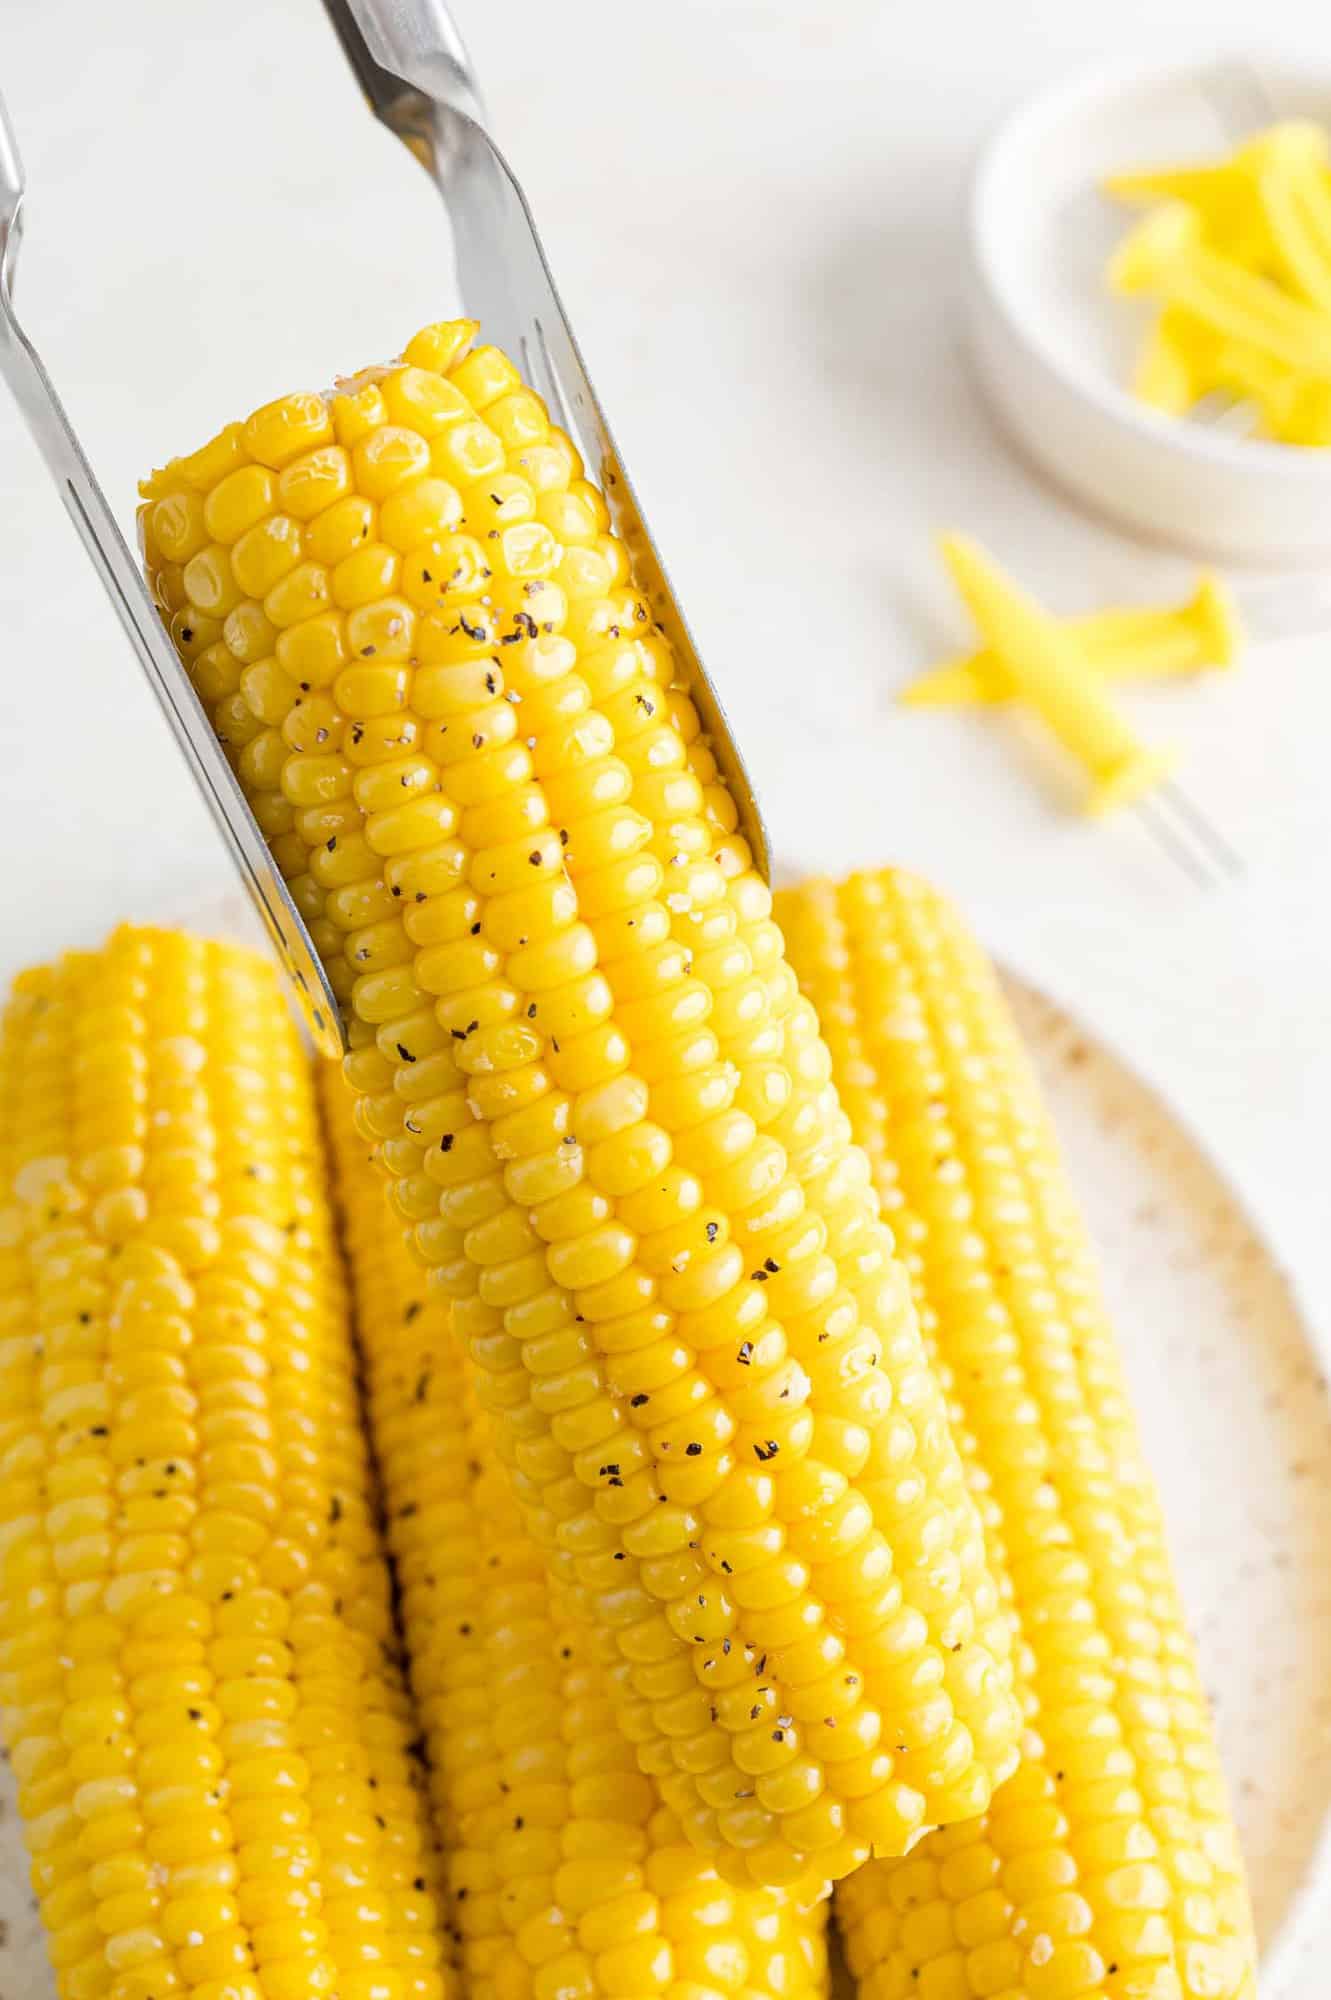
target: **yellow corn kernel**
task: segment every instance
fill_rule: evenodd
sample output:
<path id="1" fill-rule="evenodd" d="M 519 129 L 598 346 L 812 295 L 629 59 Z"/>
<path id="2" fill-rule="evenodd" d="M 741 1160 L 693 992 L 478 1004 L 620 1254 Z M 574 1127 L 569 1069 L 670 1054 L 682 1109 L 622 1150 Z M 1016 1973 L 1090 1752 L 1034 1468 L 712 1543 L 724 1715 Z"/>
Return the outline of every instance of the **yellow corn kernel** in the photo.
<path id="1" fill-rule="evenodd" d="M 278 2000 L 356 1991 L 368 1963 L 392 1993 L 444 2000 L 448 1990 L 444 1896 L 427 1814 L 412 1782 L 412 1723 L 395 1658 L 389 1584 L 364 1440 L 343 1280 L 322 1169 L 317 1109 L 304 1055 L 269 967 L 245 951 L 170 932 L 125 929 L 105 946 L 20 975 L 0 1028 L 0 1476 L 0 1622 L 10 1679 L 6 1721 L 43 1919 L 61 1992 L 139 2000 L 190 1992 Z M 12 1672 L 17 1637 L 40 1676 Z"/>
<path id="2" fill-rule="evenodd" d="M 633 1746 L 618 1727 L 604 1676 L 614 1650 L 576 1615 L 575 1594 L 549 1577 L 541 1551 L 527 1533 L 444 1299 L 430 1285 L 401 1235 L 384 1226 L 381 1184 L 340 1079 L 326 1069 L 324 1098 L 367 1378 L 370 1426 L 384 1479 L 387 1517 L 402 1598 L 410 1671 L 425 1727 L 432 1800 L 446 1844 L 465 1978 L 481 1997 L 536 1992 L 544 1970 L 578 1961 L 577 1979 L 591 2000 L 704 1989 L 770 2000 L 813 2000 L 825 1990 L 824 1899 L 817 1881 L 786 1889 L 730 1885 L 692 1848 L 636 1767 Z"/>
<path id="3" fill-rule="evenodd" d="M 689 1837 L 759 1884 L 844 1875 L 875 1845 L 901 1852 L 931 1819 L 975 1812 L 1014 1762 L 1017 1726 L 1008 1631 L 891 1240 L 829 1080 L 829 1065 L 688 696 L 573 448 L 492 350 L 464 359 L 475 329 L 429 329 L 397 366 L 352 380 L 329 404 L 358 500 L 380 509 L 375 538 L 340 558 L 305 611 L 293 594 L 303 563 L 264 597 L 278 664 L 305 702 L 321 688 L 348 690 L 340 737 L 320 745 L 301 722 L 264 715 L 290 751 L 271 790 L 270 744 L 228 693 L 212 713 L 237 761 L 349 1015 L 360 1128 L 378 1144 L 393 1203 L 456 1317 L 530 1534 L 592 1624 L 616 1635 L 611 1697 L 642 1764 Z M 769 1686 L 790 1723 L 778 1775 L 745 1770 L 749 1709 Z M 809 1728 L 797 1708 L 813 1634 L 828 1632 L 827 1706 Z M 743 1577 L 709 1531 L 772 1528 Z M 385 643 L 393 672 L 349 680 Z M 537 498 L 558 492 L 579 502 L 543 521 Z M 645 1314 L 644 1352 L 618 1371 Z M 723 1687 L 749 1692 L 723 1712 L 711 1697 Z M 845 1696 L 844 1736 L 824 1726 Z"/>
<path id="4" fill-rule="evenodd" d="M 1169 1990 L 1190 2000 L 1252 2000 L 1256 1965 L 1240 1856 L 1226 1806 L 1206 1704 L 1164 1545 L 1159 1506 L 1140 1445 L 1093 1264 L 1032 1076 L 988 963 L 943 899 L 912 877 L 885 871 L 783 891 L 776 901 L 802 987 L 822 1010 L 848 1113 L 913 1252 L 912 1279 L 923 1326 L 951 1384 L 953 1422 L 985 1504 L 989 1541 L 1018 1627 L 1028 1725 L 1022 1765 L 975 1821 L 926 1836 L 905 1863 L 872 1862 L 837 1890 L 849 1961 L 864 1993 L 950 1991 L 956 1948 L 963 1949 L 972 1993 L 1087 1995 L 1131 1990 L 1140 1959 L 1175 1968 Z"/>

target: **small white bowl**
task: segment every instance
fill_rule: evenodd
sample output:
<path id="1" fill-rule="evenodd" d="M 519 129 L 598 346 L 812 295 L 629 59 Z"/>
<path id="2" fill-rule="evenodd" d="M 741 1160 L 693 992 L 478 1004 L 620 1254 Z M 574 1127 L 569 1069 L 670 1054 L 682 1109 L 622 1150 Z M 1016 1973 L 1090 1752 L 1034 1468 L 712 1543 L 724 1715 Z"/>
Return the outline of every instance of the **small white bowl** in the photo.
<path id="1" fill-rule="evenodd" d="M 1248 132 L 1285 115 L 1331 120 L 1331 78 L 1305 67 L 1282 67 L 1238 57 L 1184 68 L 1104 75 L 1075 81 L 1038 97 L 1006 121 L 980 156 L 972 185 L 969 220 L 969 320 L 977 367 L 1001 421 L 1018 445 L 1053 481 L 1136 534 L 1237 562 L 1300 563 L 1331 556 L 1331 449 L 1306 449 L 1240 436 L 1197 420 L 1173 420 L 1140 403 L 1126 388 L 1137 342 L 1152 315 L 1149 302 L 1111 297 L 1102 275 L 1112 248 L 1133 224 L 1133 211 L 1104 197 L 1098 184 L 1109 171 L 1222 155 Z"/>

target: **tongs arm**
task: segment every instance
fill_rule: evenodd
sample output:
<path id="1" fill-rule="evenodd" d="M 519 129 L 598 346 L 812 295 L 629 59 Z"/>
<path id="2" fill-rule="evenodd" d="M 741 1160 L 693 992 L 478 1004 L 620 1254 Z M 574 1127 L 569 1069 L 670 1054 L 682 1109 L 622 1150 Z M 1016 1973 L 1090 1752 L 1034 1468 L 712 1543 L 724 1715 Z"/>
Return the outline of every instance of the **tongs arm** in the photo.
<path id="1" fill-rule="evenodd" d="M 303 993 L 311 1028 L 325 1053 L 336 1053 L 344 1046 L 338 1007 L 314 948 L 250 812 L 239 785 L 189 683 L 145 583 L 139 563 L 124 538 L 47 371 L 16 316 L 13 291 L 23 212 L 24 178 L 14 129 L 0 98 L 0 368 L 110 598 L 161 709 L 287 969 Z"/>

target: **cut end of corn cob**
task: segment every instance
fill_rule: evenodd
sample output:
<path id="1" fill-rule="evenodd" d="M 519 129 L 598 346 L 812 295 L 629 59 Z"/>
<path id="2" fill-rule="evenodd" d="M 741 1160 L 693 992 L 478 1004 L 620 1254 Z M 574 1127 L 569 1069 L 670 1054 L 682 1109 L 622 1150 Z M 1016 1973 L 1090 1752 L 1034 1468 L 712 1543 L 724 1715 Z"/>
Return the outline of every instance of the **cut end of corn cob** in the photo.
<path id="1" fill-rule="evenodd" d="M 401 363 L 268 406 L 147 483 L 142 538 L 158 602 L 352 1022 L 347 1075 L 400 1217 L 454 1313 L 523 1518 L 549 1573 L 615 1645 L 607 1672 L 620 1724 L 689 1838 L 759 1883 L 842 1876 L 871 1850 L 902 1852 L 926 1825 L 979 1811 L 1016 1756 L 1009 1635 L 900 1268 L 835 1093 L 812 1011 L 798 994 L 769 905 L 687 690 L 572 446 L 510 364 L 467 323 L 418 334 Z"/>
<path id="2" fill-rule="evenodd" d="M 633 1745 L 618 1727 L 605 1675 L 606 1643 L 584 1621 L 570 1592 L 548 1577 L 542 1552 L 527 1533 L 487 1418 L 476 1399 L 448 1308 L 398 1235 L 384 1227 L 382 1187 L 340 1081 L 330 1069 L 323 1095 L 347 1238 L 374 1442 L 381 1463 L 409 1657 L 429 1754 L 438 1827 L 446 1850 L 468 1989 L 479 2000 L 561 2000 L 565 1995 L 742 1994 L 749 2000 L 818 2000 L 825 1990 L 824 1899 L 816 1880 L 803 1891 L 728 1885 L 690 1845 L 636 1764 Z"/>
<path id="3" fill-rule="evenodd" d="M 451 1992 L 440 1865 L 421 1790 L 360 1415 L 341 1270 L 324 1183 L 314 1098 L 305 1058 L 270 969 L 246 952 L 167 932 L 124 929 L 101 951 L 74 955 L 18 979 L 0 1037 L 0 1715 L 18 1783 L 34 1883 L 62 2000 L 305 2000 L 445 2000 Z"/>
<path id="4" fill-rule="evenodd" d="M 777 904 L 802 986 L 821 1008 L 847 1109 L 908 1259 L 923 1327 L 948 1386 L 952 1421 L 983 1508 L 989 1546 L 1017 1627 L 1020 1681 L 1029 1719 L 1021 1767 L 974 1822 L 929 1834 L 905 1861 L 871 1863 L 837 1891 L 850 1964 L 865 2000 L 917 1995 L 1065 2000 L 1148 1995 L 1154 2000 L 1253 2000 L 1256 1958 L 1242 1868 L 1202 1689 L 1170 1568 L 1158 1502 L 1141 1450 L 1098 1280 L 1035 1085 L 991 968 L 944 899 L 912 877 L 885 871 L 783 891 Z"/>

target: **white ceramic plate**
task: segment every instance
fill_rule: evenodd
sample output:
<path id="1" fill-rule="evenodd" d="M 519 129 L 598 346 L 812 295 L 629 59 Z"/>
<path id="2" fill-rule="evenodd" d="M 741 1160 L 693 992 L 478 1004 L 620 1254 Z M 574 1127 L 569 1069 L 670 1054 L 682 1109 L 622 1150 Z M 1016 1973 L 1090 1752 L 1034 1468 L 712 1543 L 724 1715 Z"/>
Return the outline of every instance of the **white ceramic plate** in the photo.
<path id="1" fill-rule="evenodd" d="M 1256 441 L 1198 421 L 1174 421 L 1146 407 L 1126 391 L 1136 344 L 1152 316 L 1149 301 L 1110 298 L 1102 276 L 1109 254 L 1140 212 L 1104 199 L 1097 184 L 1108 171 L 1220 156 L 1246 134 L 1280 115 L 1331 121 L 1331 76 L 1311 65 L 1277 65 L 1235 56 L 1163 71 L 1096 74 L 1042 94 L 1010 116 L 983 151 L 973 181 L 969 221 L 969 312 L 974 358 L 1000 419 L 1019 446 L 1055 481 L 1116 521 L 1146 536 L 1240 561 L 1307 562 L 1331 552 L 1331 452 Z"/>
<path id="2" fill-rule="evenodd" d="M 1151 1456 L 1161 1479 L 1182 1584 L 1199 1642 L 1250 1871 L 1263 1954 L 1265 2000 L 1275 2000 L 1327 1871 L 1318 1854 L 1331 1793 L 1331 1419 L 1318 1356 L 1290 1288 L 1221 1176 L 1157 1097 L 1119 1060 L 1034 989 L 1010 977 L 1008 990 L 1033 1053 L 1102 1259 Z M 51 2000 L 54 1993 L 28 1886 L 8 1767 L 0 1775 L 0 1993 L 8 2000 Z"/>

